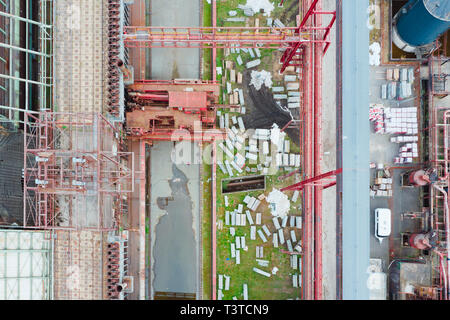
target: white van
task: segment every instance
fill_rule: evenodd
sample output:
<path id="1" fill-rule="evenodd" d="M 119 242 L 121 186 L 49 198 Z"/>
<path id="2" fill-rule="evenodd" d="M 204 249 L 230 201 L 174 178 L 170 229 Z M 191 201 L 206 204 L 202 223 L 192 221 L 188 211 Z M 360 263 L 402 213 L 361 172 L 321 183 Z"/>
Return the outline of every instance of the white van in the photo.
<path id="1" fill-rule="evenodd" d="M 379 240 L 380 244 L 384 238 L 389 237 L 389 236 L 391 232 L 391 210 L 386 208 L 379 208 L 375 209 L 375 237 Z"/>

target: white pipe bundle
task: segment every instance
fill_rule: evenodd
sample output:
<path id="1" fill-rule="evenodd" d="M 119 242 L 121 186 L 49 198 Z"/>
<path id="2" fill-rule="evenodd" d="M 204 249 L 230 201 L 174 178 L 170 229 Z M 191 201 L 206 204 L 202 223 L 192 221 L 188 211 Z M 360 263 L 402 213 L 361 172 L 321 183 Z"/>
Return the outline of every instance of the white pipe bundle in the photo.
<path id="1" fill-rule="evenodd" d="M 250 235 L 250 239 L 252 240 L 256 240 L 256 226 L 251 226 L 250 233 L 251 231 Z"/>
<path id="2" fill-rule="evenodd" d="M 290 227 L 295 227 L 295 216 L 290 216 Z"/>
<path id="3" fill-rule="evenodd" d="M 288 249 L 289 252 L 293 252 L 292 244 L 290 239 L 286 240 L 286 241 Z"/>
<path id="4" fill-rule="evenodd" d="M 246 226 L 246 218 L 245 214 L 241 214 L 241 226 Z"/>
<path id="5" fill-rule="evenodd" d="M 283 245 L 285 241 L 284 238 L 283 229 L 278 229 L 278 234 L 279 242 L 282 246 Z"/>
<path id="6" fill-rule="evenodd" d="M 261 229 L 260 229 L 256 232 L 258 232 L 258 234 L 264 243 L 268 241 L 267 240 L 263 233 Z"/>
<path id="7" fill-rule="evenodd" d="M 228 160 L 225 160 L 225 165 L 229 174 L 230 177 L 233 177 L 233 173 L 232 169 Z"/>
<path id="8" fill-rule="evenodd" d="M 282 228 L 285 228 L 287 224 L 288 216 L 287 215 L 283 217 L 282 220 Z"/>
<path id="9" fill-rule="evenodd" d="M 254 273 L 255 272 L 262 275 L 267 276 L 265 277 L 270 277 L 271 275 L 270 273 L 266 272 L 255 267 L 253 269 Z"/>
<path id="10" fill-rule="evenodd" d="M 256 225 L 260 225 L 261 223 L 261 213 L 256 213 Z"/>
<path id="11" fill-rule="evenodd" d="M 243 298 L 244 300 L 248 300 L 248 288 L 247 284 L 243 284 Z"/>
<path id="12" fill-rule="evenodd" d="M 291 237 L 292 243 L 293 243 L 297 242 L 295 232 L 296 231 L 292 230 L 290 231 Z"/>
<path id="13" fill-rule="evenodd" d="M 295 271 L 298 267 L 298 256 L 296 255 L 291 255 L 291 266 Z"/>
<path id="14" fill-rule="evenodd" d="M 240 174 L 244 171 L 240 168 L 242 167 L 240 167 L 236 164 L 234 160 L 231 162 L 231 166 L 238 171 L 239 175 Z"/>
<path id="15" fill-rule="evenodd" d="M 296 216 L 296 228 L 301 229 L 302 227 L 302 217 L 300 216 Z"/>
<path id="16" fill-rule="evenodd" d="M 224 290 L 226 291 L 229 290 L 230 284 L 230 278 L 232 277 L 228 276 L 224 276 L 225 278 L 225 286 Z"/>
<path id="17" fill-rule="evenodd" d="M 218 287 L 221 291 L 223 288 L 223 275 L 219 274 L 218 283 L 219 281 Z"/>
<path id="18" fill-rule="evenodd" d="M 231 225 L 234 226 L 236 225 L 236 214 L 235 212 L 231 212 L 230 214 L 231 218 Z"/>
<path id="19" fill-rule="evenodd" d="M 246 214 L 249 224 L 249 225 L 253 225 L 253 219 L 249 210 L 246 210 Z"/>
<path id="20" fill-rule="evenodd" d="M 292 200 L 291 200 L 294 204 L 297 200 L 299 195 L 299 191 L 297 190 L 295 190 L 293 194 Z"/>
<path id="21" fill-rule="evenodd" d="M 274 217 L 272 218 L 273 222 L 274 226 L 275 226 L 276 230 L 280 229 L 280 225 L 278 219 L 278 217 Z"/>
<path id="22" fill-rule="evenodd" d="M 271 234 L 267 226 L 265 225 L 263 225 L 262 228 L 265 233 L 267 236 L 268 237 L 270 237 Z"/>
<path id="23" fill-rule="evenodd" d="M 277 233 L 273 233 L 273 237 L 272 241 L 273 239 L 273 244 L 274 248 L 277 248 L 278 246 L 278 235 Z"/>

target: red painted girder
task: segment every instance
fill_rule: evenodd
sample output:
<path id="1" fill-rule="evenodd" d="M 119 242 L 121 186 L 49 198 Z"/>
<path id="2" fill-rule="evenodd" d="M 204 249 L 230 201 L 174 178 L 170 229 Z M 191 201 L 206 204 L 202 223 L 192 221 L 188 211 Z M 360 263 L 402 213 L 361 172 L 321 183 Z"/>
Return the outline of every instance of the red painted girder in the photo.
<path id="1" fill-rule="evenodd" d="M 287 187 L 281 189 L 281 191 L 284 191 L 297 189 L 307 184 L 309 184 L 316 181 L 321 180 L 330 176 L 333 176 L 342 173 L 342 168 L 334 170 L 333 170 L 323 174 L 304 180 L 300 182 Z"/>

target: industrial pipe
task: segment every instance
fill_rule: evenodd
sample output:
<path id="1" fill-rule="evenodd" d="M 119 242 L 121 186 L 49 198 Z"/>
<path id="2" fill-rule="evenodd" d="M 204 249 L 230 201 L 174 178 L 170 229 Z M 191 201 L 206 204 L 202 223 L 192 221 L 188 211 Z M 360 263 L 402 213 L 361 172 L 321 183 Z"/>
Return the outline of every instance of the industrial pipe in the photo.
<path id="1" fill-rule="evenodd" d="M 444 214 L 445 219 L 444 223 L 445 227 L 446 241 L 447 266 L 447 276 L 449 276 L 450 274 L 450 263 L 448 263 L 448 260 L 450 256 L 450 229 L 449 220 L 450 222 L 449 215 L 448 195 L 447 193 L 442 187 L 437 185 L 438 184 L 434 184 L 433 187 L 438 190 L 443 194 L 444 198 L 444 208 L 445 216 Z M 445 298 L 447 301 L 448 297 L 448 290 L 446 287 L 445 292 Z M 447 280 L 449 279 L 444 278 Z"/>
<path id="2" fill-rule="evenodd" d="M 447 288 L 448 284 L 447 281 L 447 277 L 445 269 L 444 261 L 444 257 L 442 253 L 435 249 L 434 252 L 439 255 L 440 259 L 441 269 L 443 273 L 444 285 L 444 299 L 447 300 L 448 300 L 448 293 Z"/>
<path id="3" fill-rule="evenodd" d="M 125 282 L 123 283 L 117 284 L 116 289 L 118 292 L 122 292 L 123 290 L 127 288 L 128 284 Z"/>

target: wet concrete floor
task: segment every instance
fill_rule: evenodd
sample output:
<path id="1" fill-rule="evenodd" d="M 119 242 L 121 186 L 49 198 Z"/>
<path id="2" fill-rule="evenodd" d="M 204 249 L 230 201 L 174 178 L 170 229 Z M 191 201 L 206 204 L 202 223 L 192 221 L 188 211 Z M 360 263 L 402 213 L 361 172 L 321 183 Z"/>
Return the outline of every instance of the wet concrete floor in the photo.
<path id="1" fill-rule="evenodd" d="M 199 251 L 199 186 L 200 173 L 198 164 L 187 164 L 172 160 L 174 149 L 174 142 L 159 142 L 151 148 L 151 234 L 152 296 L 159 291 L 166 292 L 189 293 L 199 294 L 199 267 L 198 263 Z"/>

